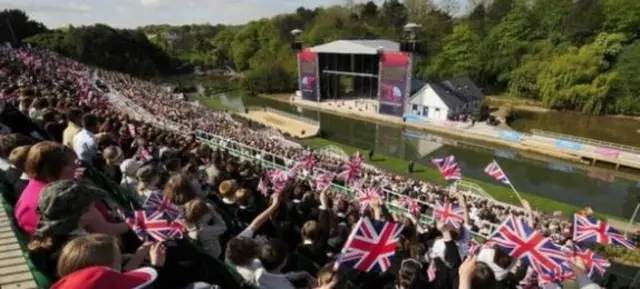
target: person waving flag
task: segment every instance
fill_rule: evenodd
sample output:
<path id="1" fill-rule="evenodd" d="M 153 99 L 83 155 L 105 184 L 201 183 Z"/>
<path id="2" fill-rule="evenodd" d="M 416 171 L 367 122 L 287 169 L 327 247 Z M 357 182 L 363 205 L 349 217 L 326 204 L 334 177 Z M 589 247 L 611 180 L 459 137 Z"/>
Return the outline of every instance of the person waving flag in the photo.
<path id="1" fill-rule="evenodd" d="M 484 172 L 492 177 L 498 181 L 506 185 L 511 185 L 511 184 L 505 173 L 503 171 L 499 165 L 494 159 L 484 170 Z"/>
<path id="2" fill-rule="evenodd" d="M 385 222 L 373 220 L 363 216 L 353 227 L 352 231 L 344 246 L 340 255 L 336 262 L 337 267 L 343 267 L 352 268 L 362 272 L 372 272 L 381 273 L 386 271 L 392 265 L 392 259 L 395 255 L 400 242 L 400 236 L 404 226 L 394 222 Z"/>
<path id="3" fill-rule="evenodd" d="M 452 180 L 455 181 L 462 179 L 461 169 L 458 162 L 455 160 L 455 156 L 451 155 L 443 158 L 438 158 L 432 159 L 432 162 L 437 168 L 444 178 L 448 181 Z"/>
<path id="4" fill-rule="evenodd" d="M 588 216 L 580 214 L 574 214 L 574 221 L 573 230 L 574 228 L 573 241 L 580 243 L 588 243 L 609 244 L 623 246 L 633 250 L 636 249 L 633 243 L 622 234 L 607 223 L 601 220 Z"/>

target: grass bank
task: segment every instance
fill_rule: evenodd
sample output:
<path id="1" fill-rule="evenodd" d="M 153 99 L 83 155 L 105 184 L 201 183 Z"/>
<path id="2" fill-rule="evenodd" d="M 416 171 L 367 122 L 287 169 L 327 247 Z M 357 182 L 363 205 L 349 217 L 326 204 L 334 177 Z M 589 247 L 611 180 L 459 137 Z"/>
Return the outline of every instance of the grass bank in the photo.
<path id="1" fill-rule="evenodd" d="M 387 171 L 393 172 L 400 175 L 408 176 L 412 178 L 445 185 L 445 181 L 436 168 L 415 164 L 414 173 L 409 175 L 407 169 L 407 161 L 401 159 L 379 154 L 374 156 L 373 161 L 367 162 L 373 165 Z M 558 210 L 566 213 L 571 214 L 582 208 L 536 195 L 531 193 L 519 192 L 521 196 L 529 201 L 533 207 L 549 212 Z M 511 189 L 508 187 L 471 178 L 464 178 L 464 180 L 472 182 L 483 188 L 488 193 L 493 196 L 496 200 L 507 203 L 517 205 L 521 204 Z M 368 155 L 368 151 L 320 138 L 314 138 L 301 141 L 309 146 L 316 148 L 320 148 L 328 145 L 332 145 L 340 148 L 349 154 L 359 151 L 364 155 Z M 615 217 L 603 215 L 608 218 L 613 218 Z"/>

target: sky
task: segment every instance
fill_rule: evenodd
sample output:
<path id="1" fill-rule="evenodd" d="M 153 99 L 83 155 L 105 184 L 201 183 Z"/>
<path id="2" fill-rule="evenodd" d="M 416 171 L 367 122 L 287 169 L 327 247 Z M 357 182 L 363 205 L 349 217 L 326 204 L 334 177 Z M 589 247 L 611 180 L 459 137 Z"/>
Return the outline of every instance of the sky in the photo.
<path id="1" fill-rule="evenodd" d="M 98 23 L 102 23 L 121 28 L 132 28 L 149 24 L 169 24 L 178 25 L 182 24 L 205 23 L 241 24 L 252 20 L 292 11 L 301 6 L 311 8 L 345 3 L 345 0 L 0 0 L 0 9 L 20 9 L 26 12 L 32 19 L 42 22 L 49 28 L 56 28 L 68 25 L 88 25 Z M 383 0 L 377 0 L 378 4 Z"/>

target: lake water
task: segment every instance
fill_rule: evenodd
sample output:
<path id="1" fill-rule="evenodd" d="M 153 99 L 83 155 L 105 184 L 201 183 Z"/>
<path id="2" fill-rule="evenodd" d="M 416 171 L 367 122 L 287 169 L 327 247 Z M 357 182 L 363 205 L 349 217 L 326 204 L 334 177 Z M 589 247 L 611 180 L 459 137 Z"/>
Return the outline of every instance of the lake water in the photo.
<path id="1" fill-rule="evenodd" d="M 267 106 L 287 112 L 300 114 L 319 121 L 324 138 L 368 151 L 373 148 L 378 153 L 392 156 L 431 166 L 430 160 L 435 157 L 441 157 L 451 154 L 455 155 L 461 164 L 463 175 L 491 182 L 496 182 L 484 173 L 484 168 L 493 158 L 498 161 L 518 190 L 543 196 L 578 206 L 590 206 L 598 212 L 629 219 L 640 198 L 640 184 L 637 180 L 615 177 L 607 173 L 596 173 L 578 168 L 572 164 L 546 158 L 527 158 L 507 149 L 456 140 L 445 137 L 410 131 L 378 123 L 353 119 L 297 107 L 271 99 L 252 97 L 241 97 L 231 94 L 226 94 L 226 98 L 235 105 L 240 102 L 247 106 Z M 522 114 L 513 124 L 516 129 L 524 131 L 534 128 L 589 137 L 630 144 L 640 143 L 640 135 L 634 131 L 640 127 L 636 121 L 591 117 L 551 112 L 543 114 Z M 218 91 L 229 83 L 208 75 L 196 77 L 181 77 L 168 80 L 173 83 L 179 82 L 185 85 L 203 85 Z M 425 154 L 425 148 L 438 148 Z"/>
<path id="2" fill-rule="evenodd" d="M 441 157 L 452 154 L 456 156 L 462 167 L 463 175 L 491 182 L 496 182 L 484 173 L 484 168 L 493 158 L 498 161 L 518 190 L 536 194 L 578 206 L 590 206 L 596 211 L 629 219 L 640 197 L 639 181 L 617 177 L 604 173 L 595 173 L 577 168 L 570 164 L 559 161 L 531 159 L 523 157 L 510 150 L 465 142 L 434 135 L 404 130 L 396 127 L 329 114 L 307 109 L 303 109 L 271 99 L 252 97 L 241 97 L 245 106 L 266 106 L 292 113 L 300 114 L 319 121 L 324 138 L 368 151 L 373 148 L 377 153 L 389 155 L 407 160 L 412 159 L 418 163 L 431 166 L 430 160 L 435 157 Z M 427 154 L 420 153 L 422 147 L 440 147 Z"/>
<path id="3" fill-rule="evenodd" d="M 532 129 L 539 129 L 606 141 L 633 146 L 640 146 L 640 120 L 625 118 L 586 115 L 574 112 L 561 112 L 557 111 L 541 112 L 531 112 L 518 110 L 514 121 L 510 123 L 511 127 L 519 131 L 528 131 Z"/>

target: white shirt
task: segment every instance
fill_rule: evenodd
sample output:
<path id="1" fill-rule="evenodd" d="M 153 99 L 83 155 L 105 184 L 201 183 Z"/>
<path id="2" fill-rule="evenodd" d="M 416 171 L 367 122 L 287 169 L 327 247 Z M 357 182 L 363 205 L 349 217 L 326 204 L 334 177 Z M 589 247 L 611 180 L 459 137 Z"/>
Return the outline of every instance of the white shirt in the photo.
<path id="1" fill-rule="evenodd" d="M 256 285 L 261 289 L 295 289 L 296 287 L 287 279 L 287 275 L 281 274 L 275 274 L 267 272 L 264 268 L 260 268 L 255 271 L 255 276 L 256 280 L 255 281 Z"/>
<path id="2" fill-rule="evenodd" d="M 95 157 L 98 153 L 97 148 L 97 144 L 95 136 L 93 133 L 85 129 L 83 129 L 75 135 L 73 141 L 73 149 L 81 160 L 91 163 Z"/>

